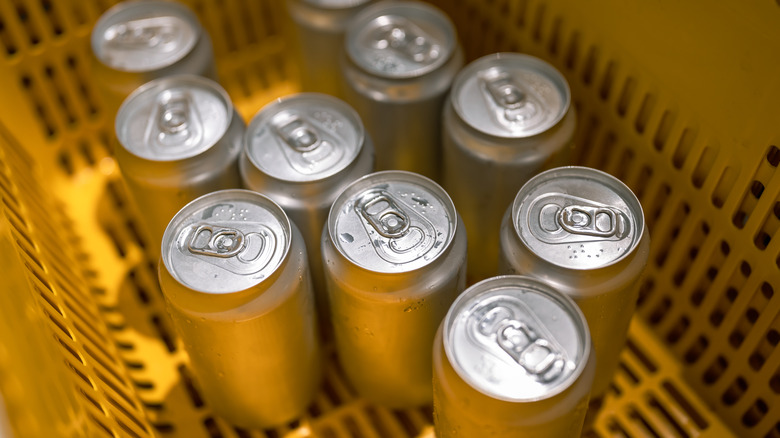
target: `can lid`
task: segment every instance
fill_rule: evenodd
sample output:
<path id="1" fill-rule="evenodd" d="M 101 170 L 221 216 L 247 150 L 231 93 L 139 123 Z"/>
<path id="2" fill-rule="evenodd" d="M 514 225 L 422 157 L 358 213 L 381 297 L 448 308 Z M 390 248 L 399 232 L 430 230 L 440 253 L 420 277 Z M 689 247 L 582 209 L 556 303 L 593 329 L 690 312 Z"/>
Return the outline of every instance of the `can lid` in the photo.
<path id="1" fill-rule="evenodd" d="M 248 190 L 230 189 L 210 193 L 194 200 L 179 211 L 167 226 L 162 239 L 162 260 L 167 270 L 178 282 L 196 291 L 219 294 L 243 291 L 258 284 L 275 272 L 288 253 L 291 239 L 291 226 L 288 218 L 280 207 L 266 196 Z"/>
<path id="2" fill-rule="evenodd" d="M 591 341 L 587 324 L 583 314 L 570 298 L 538 280 L 521 276 L 500 276 L 484 280 L 470 287 L 457 298 L 445 317 L 443 337 L 445 354 L 460 377 L 472 387 L 493 398 L 514 402 L 528 402 L 552 397 L 572 385 L 581 374 L 589 359 Z"/>
<path id="3" fill-rule="evenodd" d="M 356 65 L 373 75 L 393 79 L 398 79 L 418 77 L 437 69 L 447 61 L 455 50 L 457 44 L 455 29 L 448 17 L 437 8 L 419 2 L 382 2 L 366 9 L 354 18 L 347 29 L 345 40 L 347 54 Z"/>
<path id="4" fill-rule="evenodd" d="M 589 168 L 572 166 L 552 169 L 542 173 L 529 180 L 519 191 L 512 205 L 512 215 L 515 231 L 523 242 L 534 254 L 551 263 L 568 269 L 587 270 L 602 268 L 616 263 L 631 253 L 639 244 L 644 232 L 644 214 L 640 203 L 631 190 L 617 178 L 601 171 Z"/>
<path id="5" fill-rule="evenodd" d="M 450 246 L 457 228 L 457 216 L 453 202 L 444 190 L 437 184 L 424 176 L 410 172 L 393 170 L 373 173 L 356 180 L 341 193 L 331 207 L 328 222 L 330 236 L 339 252 L 351 262 L 369 271 L 385 273 L 398 273 L 412 271 L 429 265 Z"/>
<path id="6" fill-rule="evenodd" d="M 521 138 L 530 137 L 546 131 L 556 125 L 568 111 L 571 101 L 570 90 L 567 82 L 558 70 L 540 59 L 528 55 L 513 53 L 496 53 L 478 59 L 466 66 L 457 76 L 453 84 L 451 100 L 455 110 L 461 119 L 475 129 L 489 135 L 504 138 Z"/>
<path id="7" fill-rule="evenodd" d="M 93 52 L 102 63 L 116 70 L 131 72 L 145 72 L 157 70 L 174 64 L 190 53 L 199 39 L 202 29 L 195 15 L 186 7 L 177 3 L 166 1 L 137 1 L 118 4 L 107 11 L 100 17 L 92 31 L 91 40 Z"/>
<path id="8" fill-rule="evenodd" d="M 136 89 L 123 103 L 117 113 L 115 127 L 118 140 L 127 151 L 141 158 L 156 161 L 170 161 L 188 158 L 199 154 L 216 144 L 225 134 L 232 120 L 233 114 L 233 106 L 225 90 L 214 81 L 197 76 L 185 75 L 176 75 L 157 79 L 149 82 Z"/>
<path id="9" fill-rule="evenodd" d="M 298 182 L 320 180 L 339 172 L 353 162 L 361 150 L 364 140 L 364 130 L 362 122 L 356 112 L 344 102 L 331 96 L 315 93 L 303 93 L 277 100 L 267 105 L 258 112 L 250 123 L 245 136 L 245 149 L 249 159 L 255 167 L 270 176 L 281 180 Z"/>

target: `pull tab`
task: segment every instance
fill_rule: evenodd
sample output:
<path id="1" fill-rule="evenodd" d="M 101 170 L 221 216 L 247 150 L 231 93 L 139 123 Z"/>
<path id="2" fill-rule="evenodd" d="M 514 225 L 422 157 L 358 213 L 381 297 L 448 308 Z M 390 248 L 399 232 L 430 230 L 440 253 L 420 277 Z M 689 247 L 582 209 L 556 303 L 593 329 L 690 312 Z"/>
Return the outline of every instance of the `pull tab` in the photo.
<path id="1" fill-rule="evenodd" d="M 375 47 L 382 50 L 390 50 L 411 61 L 421 64 L 427 64 L 437 59 L 441 53 L 440 46 L 434 43 L 431 37 L 420 28 L 408 20 L 397 17 L 396 22 L 389 26 L 384 27 L 376 38 Z"/>
<path id="2" fill-rule="evenodd" d="M 495 106 L 494 110 L 497 120 L 501 123 L 510 127 L 520 127 L 526 129 L 532 127 L 545 118 L 540 104 L 528 90 L 523 89 L 513 78 L 509 73 L 494 68 L 480 73 L 479 78 L 490 100 Z"/>
<path id="3" fill-rule="evenodd" d="M 295 117 L 282 124 L 274 127 L 277 135 L 290 147 L 296 151 L 301 153 L 311 151 L 320 146 L 321 142 L 314 128 L 305 121 L 299 117 Z"/>
<path id="4" fill-rule="evenodd" d="M 617 234 L 619 230 L 619 214 L 610 208 L 571 205 L 559 210 L 557 220 L 560 226 L 566 231 L 572 234 L 595 236 L 596 237 L 611 237 Z"/>
<path id="5" fill-rule="evenodd" d="M 517 319 L 515 311 L 509 307 L 498 305 L 486 311 L 479 319 L 476 326 L 477 331 L 499 347 L 530 374 L 534 376 L 538 381 L 549 382 L 559 377 L 564 370 L 566 362 L 563 356 L 551 342 L 543 338 L 530 326 L 526 323 Z"/>
<path id="6" fill-rule="evenodd" d="M 244 248 L 245 236 L 241 231 L 229 228 L 216 228 L 210 225 L 200 225 L 191 236 L 187 244 L 187 248 L 191 253 L 213 257 L 226 258 L 236 257 Z"/>
<path id="7" fill-rule="evenodd" d="M 104 33 L 104 38 L 108 46 L 118 49 L 130 50 L 153 49 L 163 52 L 175 50 L 182 24 L 178 18 L 169 16 L 164 16 L 125 21 L 108 27 Z"/>
<path id="8" fill-rule="evenodd" d="M 196 147 L 203 141 L 203 126 L 190 93 L 182 90 L 172 89 L 160 93 L 155 109 L 148 122 L 146 138 L 150 146 L 159 149 L 162 153 L 174 147 L 179 154 L 185 150 Z"/>
<path id="9" fill-rule="evenodd" d="M 381 236 L 388 238 L 395 238 L 400 237 L 406 233 L 409 228 L 410 222 L 409 216 L 397 204 L 391 197 L 384 193 L 380 193 L 374 197 L 363 203 L 359 208 L 360 213 Z"/>

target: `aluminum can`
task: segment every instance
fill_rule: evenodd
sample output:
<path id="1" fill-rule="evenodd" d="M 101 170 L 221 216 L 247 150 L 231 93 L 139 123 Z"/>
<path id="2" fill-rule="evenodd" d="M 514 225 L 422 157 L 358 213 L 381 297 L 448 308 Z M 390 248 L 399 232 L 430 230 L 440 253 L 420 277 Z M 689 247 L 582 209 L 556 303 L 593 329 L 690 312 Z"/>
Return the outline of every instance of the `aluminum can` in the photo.
<path id="1" fill-rule="evenodd" d="M 108 107 L 106 112 L 112 116 L 123 100 L 136 88 L 147 82 L 160 77 L 181 74 L 192 74 L 217 79 L 211 39 L 191 10 L 182 4 L 169 1 L 130 1 L 120 3 L 109 9 L 99 18 L 92 30 L 91 41 L 93 56 L 93 78 L 100 88 Z"/>
<path id="2" fill-rule="evenodd" d="M 165 231 L 159 275 L 168 310 L 189 357 L 191 366 L 205 399 L 222 418 L 242 428 L 266 428 L 282 424 L 302 415 L 316 394 L 321 378 L 321 354 L 315 320 L 314 300 L 306 258 L 306 249 L 299 231 L 276 203 L 256 192 L 235 189 L 214 192 L 194 200 L 177 213 Z"/>
<path id="3" fill-rule="evenodd" d="M 115 155 L 126 183 L 146 228 L 154 243 L 149 246 L 153 255 L 157 255 L 164 230 L 171 219 L 184 205 L 202 195 L 220 189 L 241 187 L 238 164 L 245 128 L 244 122 L 235 110 L 226 92 L 216 83 L 203 77 L 184 75 L 154 80 L 140 87 L 127 98 L 117 113 L 115 128 L 120 146 L 116 148 Z"/>
<path id="4" fill-rule="evenodd" d="M 377 170 L 399 169 L 419 173 L 435 180 L 439 178 L 441 163 L 441 112 L 453 79 L 464 62 L 454 26 L 444 13 L 432 6 L 417 2 L 382 2 L 367 8 L 354 18 L 347 29 L 342 67 L 345 83 L 345 100 L 358 111 L 375 143 Z"/>
<path id="5" fill-rule="evenodd" d="M 402 171 L 384 171 L 368 175 L 356 181 L 341 193 L 333 205 L 324 231 L 322 248 L 336 349 L 345 374 L 359 394 L 376 403 L 395 408 L 418 406 L 431 403 L 431 347 L 437 327 L 450 305 L 465 286 L 466 237 L 464 227 L 448 195 L 433 181 L 418 174 Z"/>
<path id="6" fill-rule="evenodd" d="M 593 387 L 592 399 L 599 400 L 608 387 L 618 363 L 620 353 L 626 340 L 629 324 L 636 307 L 641 276 L 649 256 L 649 233 L 646 227 L 642 208 L 637 198 L 625 184 L 604 172 L 584 167 L 561 167 L 544 172 L 528 181 L 519 191 L 504 218 L 500 234 L 500 273 L 529 275 L 542 280 L 574 299 L 587 319 L 596 353 L 598 368 Z"/>
<path id="7" fill-rule="evenodd" d="M 281 206 L 301 231 L 307 248 L 320 321 L 325 327 L 330 318 L 324 280 L 320 247 L 322 234 L 331 205 L 341 191 L 353 181 L 373 171 L 373 146 L 357 113 L 344 102 L 334 97 L 317 93 L 303 93 L 276 100 L 258 112 L 248 126 L 240 166 L 244 186 L 267 195 Z"/>
<path id="8" fill-rule="evenodd" d="M 524 276 L 498 276 L 475 284 L 461 294 L 451 307 L 438 330 L 433 348 L 434 425 L 437 438 L 464 437 L 519 437 L 552 438 L 580 436 L 587 410 L 589 394 L 596 365 L 585 318 L 571 299 L 540 281 Z"/>
<path id="9" fill-rule="evenodd" d="M 344 50 L 344 36 L 347 25 L 353 17 L 374 0 L 287 0 L 287 9 L 293 21 L 297 45 L 301 84 L 303 91 L 327 93 L 341 98 L 341 75 L 338 55 Z"/>
<path id="10" fill-rule="evenodd" d="M 499 53 L 480 58 L 464 68 L 456 79 L 443 115 L 443 184 L 462 213 L 469 239 L 469 284 L 497 274 L 498 235 L 502 217 L 517 192 L 526 181 L 544 168 L 558 163 L 567 164 L 576 122 L 568 85 L 564 77 L 553 67 L 538 58 L 514 53 Z"/>

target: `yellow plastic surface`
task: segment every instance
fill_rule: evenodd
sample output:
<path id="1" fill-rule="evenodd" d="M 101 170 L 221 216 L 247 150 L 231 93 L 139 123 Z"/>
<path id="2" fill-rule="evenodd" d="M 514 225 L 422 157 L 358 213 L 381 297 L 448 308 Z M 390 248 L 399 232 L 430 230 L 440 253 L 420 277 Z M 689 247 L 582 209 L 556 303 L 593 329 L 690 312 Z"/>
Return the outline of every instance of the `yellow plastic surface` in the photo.
<path id="1" fill-rule="evenodd" d="M 623 179 L 641 198 L 651 232 L 652 252 L 639 306 L 613 387 L 588 436 L 780 437 L 780 237 L 780 178 L 776 169 L 780 163 L 780 5 L 772 0 L 743 2 L 576 0 L 442 0 L 435 2 L 452 16 L 469 59 L 495 51 L 521 51 L 542 57 L 557 66 L 569 80 L 579 116 L 578 163 L 603 169 Z M 93 22 L 113 1 L 0 0 L 0 226 L 2 291 L 0 305 L 0 389 L 9 424 L 18 436 L 243 437 L 365 437 L 432 436 L 430 409 L 392 412 L 357 399 L 331 358 L 324 387 L 304 419 L 272 431 L 235 430 L 211 414 L 193 382 L 186 357 L 169 324 L 155 279 L 154 261 L 146 259 L 136 213 L 129 204 L 111 149 L 113 119 L 104 113 L 90 74 L 89 36 Z M 245 119 L 271 99 L 299 89 L 285 33 L 289 29 L 281 0 L 189 0 L 214 40 L 220 78 Z"/>

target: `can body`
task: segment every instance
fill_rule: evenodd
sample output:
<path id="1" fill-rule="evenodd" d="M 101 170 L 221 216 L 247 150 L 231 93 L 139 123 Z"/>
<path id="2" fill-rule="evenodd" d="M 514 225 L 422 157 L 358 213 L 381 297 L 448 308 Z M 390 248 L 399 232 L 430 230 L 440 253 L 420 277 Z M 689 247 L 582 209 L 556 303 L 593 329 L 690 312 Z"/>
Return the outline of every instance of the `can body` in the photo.
<path id="1" fill-rule="evenodd" d="M 520 187 L 530 178 L 543 169 L 566 163 L 569 158 L 576 121 L 574 109 L 570 107 L 570 93 L 564 78 L 552 67 L 540 60 L 526 55 L 501 53 L 483 57 L 468 65 L 458 76 L 443 112 L 443 184 L 462 213 L 469 237 L 469 284 L 494 275 L 497 271 L 498 237 L 502 217 Z M 522 124 L 522 115 L 515 113 L 535 102 L 537 113 L 547 115 L 536 120 L 531 116 L 532 124 Z M 546 93 L 533 93 L 533 80 L 546 85 Z M 522 104 L 524 96 L 532 96 L 531 102 Z"/>
<path id="2" fill-rule="evenodd" d="M 301 415 L 316 393 L 321 379 L 321 359 L 315 320 L 314 305 L 304 243 L 297 227 L 286 218 L 281 208 L 264 196 L 246 190 L 226 190 L 212 193 L 190 203 L 173 219 L 163 241 L 162 262 L 159 267 L 160 281 L 170 315 L 189 355 L 192 368 L 206 400 L 221 417 L 242 428 L 266 428 L 284 423 Z"/>
<path id="3" fill-rule="evenodd" d="M 636 306 L 640 279 L 649 255 L 649 236 L 640 204 L 629 188 L 615 178 L 597 170 L 579 167 L 563 167 L 547 171 L 530 180 L 519 192 L 506 214 L 501 229 L 499 270 L 503 273 L 529 275 L 544 281 L 575 300 L 588 321 L 599 366 L 595 378 L 592 397 L 596 401 L 604 394 L 612 378 L 628 333 L 628 327 Z"/>
<path id="4" fill-rule="evenodd" d="M 113 114 L 125 98 L 134 90 L 145 83 L 160 77 L 183 74 L 199 75 L 217 80 L 211 37 L 202 27 L 194 13 L 184 5 L 167 1 L 147 1 L 143 2 L 125 2 L 111 8 L 102 15 L 93 29 L 91 39 L 93 58 L 93 77 L 100 88 L 109 114 Z"/>
<path id="5" fill-rule="evenodd" d="M 359 1 L 341 0 L 334 1 L 320 0 L 287 0 L 287 8 L 295 26 L 295 30 L 298 46 L 298 55 L 300 70 L 301 86 L 304 91 L 330 94 L 341 98 L 341 77 L 338 54 L 343 50 L 344 36 L 348 22 L 367 5 L 371 4 L 375 0 L 363 0 Z"/>
<path id="6" fill-rule="evenodd" d="M 437 437 L 506 437 L 529 436 L 546 438 L 579 436 L 585 419 L 595 363 L 584 318 L 572 301 L 546 285 L 526 277 L 504 276 L 491 278 L 469 288 L 458 298 L 442 323 L 433 345 L 434 424 Z M 526 300 L 527 306 L 498 306 L 485 311 L 483 305 L 495 305 L 497 294 L 504 294 L 504 299 Z M 535 354 L 538 359 L 542 351 L 555 356 L 552 361 L 528 359 Z M 478 325 L 468 326 L 475 313 L 484 312 Z M 457 329 L 459 319 L 461 326 L 476 333 L 467 334 Z M 554 313 L 558 319 L 544 319 Z M 553 364 L 563 362 L 557 370 Z M 563 328 L 561 322 L 568 322 Z"/>
<path id="7" fill-rule="evenodd" d="M 200 77 L 184 75 L 158 79 L 142 86 L 129 96 L 117 114 L 116 131 L 120 146 L 116 148 L 116 157 L 126 183 L 146 228 L 153 241 L 149 248 L 157 256 L 162 235 L 169 221 L 183 206 L 197 197 L 215 190 L 241 187 L 238 169 L 238 160 L 242 145 L 245 127 L 242 119 L 235 111 L 226 92 L 213 81 Z"/>
<path id="8" fill-rule="evenodd" d="M 431 347 L 437 326 L 452 302 L 465 285 L 465 230 L 446 193 L 429 179 L 408 172 L 388 171 L 371 174 L 355 182 L 341 194 L 332 207 L 327 226 L 323 232 L 322 250 L 337 352 L 347 378 L 361 395 L 374 402 L 396 408 L 424 405 L 431 402 Z M 385 237 L 397 231 L 397 237 Z"/>
<path id="9" fill-rule="evenodd" d="M 453 25 L 443 12 L 430 6 L 415 2 L 383 2 L 366 9 L 354 19 L 347 30 L 342 65 L 345 99 L 358 111 L 375 143 L 377 170 L 399 169 L 419 173 L 435 180 L 439 180 L 441 167 L 441 110 L 453 79 L 463 63 L 463 57 Z"/>
<path id="10" fill-rule="evenodd" d="M 353 181 L 373 171 L 374 154 L 370 137 L 366 134 L 359 117 L 348 105 L 333 97 L 317 93 L 302 93 L 277 100 L 263 108 L 253 119 L 246 132 L 240 168 L 245 187 L 265 194 L 281 206 L 301 231 L 307 248 L 320 321 L 326 328 L 330 319 L 320 250 L 322 231 L 325 225 L 331 205 L 341 191 Z"/>

